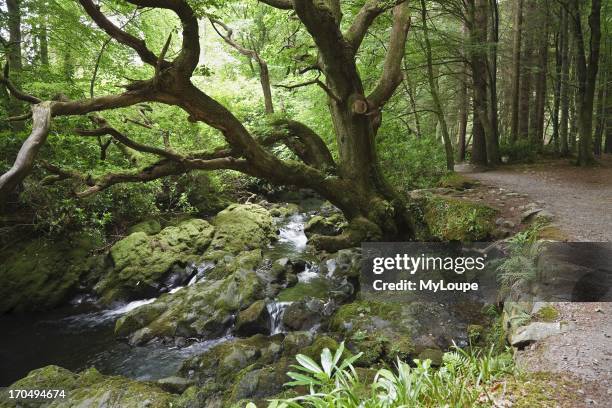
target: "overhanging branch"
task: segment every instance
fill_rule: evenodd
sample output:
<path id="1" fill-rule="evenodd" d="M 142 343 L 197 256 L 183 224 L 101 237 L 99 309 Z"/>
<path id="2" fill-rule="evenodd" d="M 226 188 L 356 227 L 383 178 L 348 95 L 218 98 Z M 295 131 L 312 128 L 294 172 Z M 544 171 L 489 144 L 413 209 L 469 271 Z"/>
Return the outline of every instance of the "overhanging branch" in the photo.
<path id="1" fill-rule="evenodd" d="M 0 176 L 0 202 L 5 201 L 7 196 L 32 170 L 35 158 L 40 148 L 46 141 L 51 123 L 51 110 L 54 102 L 42 102 L 32 106 L 32 113 L 33 121 L 31 133 L 22 145 L 12 166 L 8 171 Z"/>
<path id="2" fill-rule="evenodd" d="M 376 86 L 367 98 L 369 110 L 378 110 L 390 99 L 396 89 L 402 81 L 401 63 L 405 52 L 405 46 L 410 25 L 410 11 L 408 2 L 404 2 L 394 7 L 393 12 L 393 24 L 390 36 L 382 74 Z"/>

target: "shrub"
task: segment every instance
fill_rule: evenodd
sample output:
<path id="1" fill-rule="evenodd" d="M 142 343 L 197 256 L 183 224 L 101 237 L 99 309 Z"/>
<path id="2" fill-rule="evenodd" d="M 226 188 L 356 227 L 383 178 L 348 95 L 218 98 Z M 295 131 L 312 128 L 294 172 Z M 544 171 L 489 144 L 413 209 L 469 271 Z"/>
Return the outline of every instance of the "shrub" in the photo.
<path id="1" fill-rule="evenodd" d="M 291 398 L 272 400 L 267 408 L 295 408 L 302 407 L 325 408 L 359 408 L 440 407 L 495 406 L 487 389 L 504 376 L 515 374 L 512 356 L 508 351 L 495 355 L 492 347 L 486 351 L 474 348 L 463 350 L 455 347 L 454 351 L 445 353 L 442 366 L 438 369 L 432 368 L 430 360 L 414 360 L 415 368 L 399 360 L 394 370 L 380 368 L 371 384 L 366 384 L 360 380 L 352 364 L 361 356 L 361 354 L 342 360 L 344 346 L 342 343 L 334 355 L 326 348 L 321 354 L 321 364 L 303 355 L 296 356 L 299 365 L 293 367 L 298 371 L 287 373 L 294 380 L 286 384 L 293 387 L 307 387 L 309 394 Z M 246 408 L 257 408 L 251 402 Z"/>

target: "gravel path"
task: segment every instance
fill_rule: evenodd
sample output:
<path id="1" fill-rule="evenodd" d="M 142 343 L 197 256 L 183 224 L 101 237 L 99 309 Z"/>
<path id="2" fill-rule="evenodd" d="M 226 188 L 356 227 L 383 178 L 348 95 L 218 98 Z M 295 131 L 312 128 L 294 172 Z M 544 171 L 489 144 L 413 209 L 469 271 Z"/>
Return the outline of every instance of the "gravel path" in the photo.
<path id="1" fill-rule="evenodd" d="M 567 161 L 552 161 L 531 165 L 509 166 L 491 171 L 475 172 L 467 166 L 458 166 L 459 171 L 488 185 L 501 187 L 521 193 L 527 194 L 532 201 L 544 203 L 545 207 L 557 217 L 556 223 L 575 241 L 612 241 L 612 157 L 607 157 L 601 160 L 601 166 L 592 168 L 580 168 L 572 165 Z"/>
<path id="2" fill-rule="evenodd" d="M 567 161 L 553 161 L 531 165 L 509 166 L 491 171 L 475 171 L 468 166 L 462 166 L 457 170 L 491 187 L 500 187 L 519 193 L 527 194 L 529 200 L 545 208 L 555 216 L 555 223 L 574 241 L 612 241 L 612 156 L 601 159 L 601 166 L 585 169 L 574 166 Z M 517 363 L 527 371 L 542 371 L 571 376 L 578 387 L 578 399 L 584 401 L 584 406 L 612 407 L 612 303 L 554 303 L 555 308 L 559 311 L 559 320 L 575 322 L 575 329 L 563 334 L 545 338 L 516 353 Z"/>

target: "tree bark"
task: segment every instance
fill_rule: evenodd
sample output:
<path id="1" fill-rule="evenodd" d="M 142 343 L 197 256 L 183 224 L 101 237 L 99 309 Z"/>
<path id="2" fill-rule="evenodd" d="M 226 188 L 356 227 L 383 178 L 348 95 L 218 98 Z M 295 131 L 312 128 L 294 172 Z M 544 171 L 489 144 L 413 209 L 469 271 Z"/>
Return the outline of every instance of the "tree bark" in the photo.
<path id="1" fill-rule="evenodd" d="M 487 52 L 483 46 L 486 42 L 487 38 L 487 0 L 468 0 L 468 7 L 470 30 L 470 41 L 472 46 L 471 57 L 473 92 L 473 121 L 472 154 L 471 160 L 473 164 L 484 165 L 488 165 L 488 159 L 487 154 L 489 149 L 487 145 L 492 132 L 488 117 L 487 96 Z"/>
<path id="2" fill-rule="evenodd" d="M 6 3 L 8 14 L 8 27 L 9 33 L 8 56 L 8 63 L 12 71 L 18 79 L 23 68 L 22 57 L 22 44 L 21 21 L 21 0 L 7 0 Z M 8 107 L 10 116 L 19 116 L 22 112 L 23 107 L 20 101 L 10 98 Z M 16 131 L 21 131 L 24 127 L 21 121 L 11 122 L 11 128 Z"/>
<path id="3" fill-rule="evenodd" d="M 438 84 L 434 77 L 431 45 L 429 37 L 429 33 L 427 19 L 427 12 L 425 0 L 421 0 L 421 17 L 427 64 L 427 71 L 430 90 L 437 116 L 440 126 L 445 149 L 447 171 L 454 171 L 454 156 L 452 142 L 450 136 L 446 119 L 444 109 L 440 100 Z"/>
<path id="4" fill-rule="evenodd" d="M 530 124 L 529 124 L 531 109 L 534 109 L 531 105 L 532 95 L 532 80 L 534 65 L 533 61 L 534 37 L 534 27 L 535 5 L 534 0 L 525 0 L 525 17 L 523 33 L 523 42 L 524 46 L 521 58 L 521 69 L 519 105 L 519 138 L 524 139 L 529 139 L 529 134 Z"/>
<path id="5" fill-rule="evenodd" d="M 513 56 L 512 95 L 512 103 L 511 107 L 512 111 L 511 126 L 511 141 L 513 142 L 517 140 L 519 136 L 519 101 L 520 89 L 522 44 L 523 12 L 524 0 L 517 0 L 515 11 L 514 22 Z"/>
<path id="6" fill-rule="evenodd" d="M 490 129 L 487 140 L 487 156 L 489 164 L 494 166 L 500 163 L 499 150 L 499 128 L 498 107 L 497 84 L 497 66 L 499 38 L 499 9 L 497 0 L 490 0 L 490 15 L 491 19 L 490 40 L 490 54 L 488 64 L 489 93 L 488 108 L 488 116 Z"/>
<path id="7" fill-rule="evenodd" d="M 569 51 L 570 47 L 569 28 L 569 19 L 567 11 L 562 6 L 561 13 L 561 27 L 560 31 L 561 57 L 560 95 L 560 109 L 561 111 L 559 129 L 560 127 L 560 155 L 564 157 L 568 156 L 570 151 L 569 142 L 569 127 L 570 99 L 570 62 Z"/>
<path id="8" fill-rule="evenodd" d="M 594 101 L 599 60 L 601 33 L 600 26 L 601 0 L 591 0 L 591 12 L 588 19 L 588 23 L 590 27 L 589 56 L 586 55 L 585 35 L 582 26 L 579 0 L 571 1 L 572 9 L 573 29 L 576 47 L 576 71 L 578 82 L 577 99 L 578 107 L 577 114 L 579 139 L 578 164 L 583 165 L 589 165 L 594 161 L 593 152 L 592 125 Z"/>
<path id="9" fill-rule="evenodd" d="M 548 1 L 544 1 L 540 6 L 538 12 L 538 33 L 538 37 L 541 45 L 538 51 L 539 62 L 535 77 L 535 102 L 534 119 L 532 125 L 532 129 L 530 132 L 532 142 L 540 151 L 543 147 L 544 139 L 545 107 L 546 107 L 547 91 L 548 66 L 549 46 L 548 40 L 549 34 L 549 10 Z"/>

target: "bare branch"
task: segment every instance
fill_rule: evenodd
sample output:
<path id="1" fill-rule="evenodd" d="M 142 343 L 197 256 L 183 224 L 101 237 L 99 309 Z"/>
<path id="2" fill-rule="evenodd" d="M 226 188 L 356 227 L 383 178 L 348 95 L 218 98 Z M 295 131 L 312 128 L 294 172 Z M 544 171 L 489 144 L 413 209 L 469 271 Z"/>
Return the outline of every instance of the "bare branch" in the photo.
<path id="1" fill-rule="evenodd" d="M 275 8 L 281 9 L 284 10 L 289 10 L 293 9 L 293 4 L 292 0 L 258 0 L 259 2 L 264 3 Z"/>
<path id="2" fill-rule="evenodd" d="M 124 31 L 110 21 L 100 10 L 100 6 L 94 4 L 93 0 L 79 0 L 79 2 L 83 7 L 87 13 L 101 29 L 105 31 L 110 36 L 120 43 L 128 46 L 136 51 L 143 62 L 153 66 L 156 66 L 158 59 L 156 55 L 148 48 L 144 40 L 142 40 Z M 163 65 L 169 65 L 167 62 Z"/>
<path id="3" fill-rule="evenodd" d="M 32 95 L 26 93 L 17 88 L 12 82 L 9 78 L 9 64 L 7 63 L 4 67 L 2 76 L 0 74 L 0 83 L 4 85 L 9 91 L 11 95 L 17 99 L 33 104 L 37 104 L 43 101 L 42 100 Z"/>
<path id="4" fill-rule="evenodd" d="M 404 2 L 394 7 L 393 12 L 393 24 L 390 36 L 384 63 L 383 72 L 376 86 L 367 98 L 369 110 L 376 110 L 383 106 L 391 97 L 402 80 L 401 64 L 405 53 L 405 45 L 410 25 L 410 11 L 408 2 Z"/>
<path id="5" fill-rule="evenodd" d="M 32 106 L 32 110 L 33 122 L 31 134 L 22 145 L 19 151 L 12 167 L 5 173 L 0 176 L 0 201 L 5 201 L 7 196 L 31 171 L 33 167 L 35 158 L 40 148 L 46 141 L 51 123 L 51 113 L 52 107 L 55 102 L 43 102 Z"/>
<path id="6" fill-rule="evenodd" d="M 361 43 L 372 23 L 378 16 L 396 5 L 407 0 L 396 0 L 395 2 L 391 2 L 378 0 L 367 0 L 356 16 L 353 22 L 344 35 L 347 40 L 355 52 L 360 48 Z"/>
<path id="7" fill-rule="evenodd" d="M 130 3 L 142 7 L 162 8 L 172 10 L 179 18 L 183 27 L 181 52 L 174 62 L 177 67 L 185 74 L 191 74 L 198 64 L 200 55 L 199 30 L 197 17 L 188 2 L 184 0 L 126 0 Z"/>

